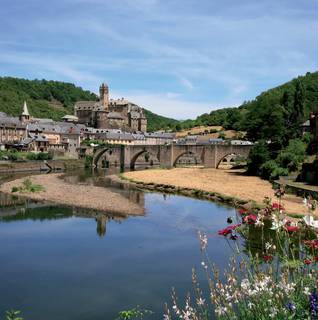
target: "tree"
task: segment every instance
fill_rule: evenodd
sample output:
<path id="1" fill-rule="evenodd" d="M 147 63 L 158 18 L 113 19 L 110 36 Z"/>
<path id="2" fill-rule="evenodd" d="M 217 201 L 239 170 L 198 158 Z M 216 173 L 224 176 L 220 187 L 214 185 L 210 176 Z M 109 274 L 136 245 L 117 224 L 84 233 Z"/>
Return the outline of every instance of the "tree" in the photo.
<path id="1" fill-rule="evenodd" d="M 270 156 L 271 156 L 267 143 L 263 140 L 261 140 L 253 146 L 249 154 L 248 160 L 247 161 L 248 169 L 248 173 L 258 175 L 262 174 L 261 173 L 261 167 L 265 162 L 270 160 Z"/>

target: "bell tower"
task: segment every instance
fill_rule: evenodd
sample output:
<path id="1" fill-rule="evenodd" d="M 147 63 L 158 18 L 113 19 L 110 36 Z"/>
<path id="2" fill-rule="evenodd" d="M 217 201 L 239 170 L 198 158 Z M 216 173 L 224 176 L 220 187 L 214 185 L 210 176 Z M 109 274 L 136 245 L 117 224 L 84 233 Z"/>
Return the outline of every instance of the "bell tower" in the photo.
<path id="1" fill-rule="evenodd" d="M 107 85 L 108 84 L 103 83 L 100 87 L 99 90 L 100 96 L 100 100 L 102 104 L 104 111 L 108 111 L 109 109 L 109 89 Z"/>

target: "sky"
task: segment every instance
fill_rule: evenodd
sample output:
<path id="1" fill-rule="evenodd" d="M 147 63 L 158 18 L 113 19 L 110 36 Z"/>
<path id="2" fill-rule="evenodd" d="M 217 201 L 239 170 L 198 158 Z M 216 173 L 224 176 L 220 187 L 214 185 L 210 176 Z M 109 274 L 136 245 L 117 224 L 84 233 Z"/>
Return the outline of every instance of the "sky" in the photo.
<path id="1" fill-rule="evenodd" d="M 238 106 L 244 101 L 253 99 L 262 92 L 300 75 L 318 70 L 318 0 L 118 0 L 0 0 L 0 76 L 13 76 L 31 79 L 43 79 L 70 82 L 97 93 L 100 83 L 105 82 L 109 85 L 111 98 L 124 97 L 156 113 L 178 119 L 194 118 L 203 113 L 223 107 Z"/>

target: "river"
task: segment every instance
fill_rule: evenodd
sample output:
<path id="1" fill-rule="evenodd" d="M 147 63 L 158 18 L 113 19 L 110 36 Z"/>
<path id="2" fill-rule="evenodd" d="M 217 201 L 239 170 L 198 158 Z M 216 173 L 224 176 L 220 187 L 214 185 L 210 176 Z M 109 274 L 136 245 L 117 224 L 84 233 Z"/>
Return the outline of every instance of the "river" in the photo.
<path id="1" fill-rule="evenodd" d="M 8 199 L 2 195 L 2 204 L 0 212 L 0 318 L 8 308 L 21 310 L 26 320 L 63 320 L 96 320 L 115 319 L 119 311 L 132 308 L 138 305 L 154 312 L 150 319 L 162 319 L 164 302 L 170 302 L 171 287 L 175 287 L 182 299 L 191 288 L 191 271 L 193 266 L 200 270 L 200 252 L 197 234 L 198 229 L 205 232 L 209 235 L 209 255 L 222 270 L 232 253 L 231 242 L 217 235 L 217 231 L 225 226 L 227 217 L 236 215 L 234 209 L 211 202 L 173 195 L 166 195 L 119 188 L 112 186 L 112 189 L 145 207 L 145 216 L 127 218 L 102 215 L 92 218 L 88 210 L 79 210 L 52 204 Z M 66 177 L 76 183 L 82 182 L 110 187 L 103 176 L 92 177 L 82 173 L 71 173 Z M 204 286 L 206 282 L 203 273 L 199 272 L 199 279 Z"/>

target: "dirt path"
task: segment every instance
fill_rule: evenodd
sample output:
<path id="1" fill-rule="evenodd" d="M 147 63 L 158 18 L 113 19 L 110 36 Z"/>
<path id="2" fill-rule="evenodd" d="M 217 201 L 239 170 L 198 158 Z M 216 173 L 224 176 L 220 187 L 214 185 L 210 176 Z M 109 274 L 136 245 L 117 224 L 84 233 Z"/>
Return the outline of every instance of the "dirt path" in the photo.
<path id="1" fill-rule="evenodd" d="M 274 192 L 270 183 L 257 177 L 242 175 L 242 172 L 238 170 L 223 170 L 194 168 L 177 168 L 169 170 L 163 170 L 159 169 L 129 172 L 124 174 L 125 178 L 147 183 L 154 183 L 172 185 L 179 187 L 198 189 L 211 192 L 217 192 L 221 194 L 234 197 L 245 200 L 253 200 L 261 204 L 265 196 L 275 199 Z M 302 198 L 291 195 L 286 195 L 283 199 L 284 206 L 289 213 L 298 214 L 305 214 L 309 211 L 303 206 Z"/>
<path id="2" fill-rule="evenodd" d="M 46 175 L 39 175 L 26 177 L 34 183 L 42 185 L 46 190 L 34 193 L 30 192 L 21 192 L 15 194 L 36 200 L 44 200 L 76 207 L 92 209 L 124 215 L 144 215 L 144 208 L 122 196 L 105 188 L 88 185 L 69 184 L 59 177 L 63 174 L 48 174 Z M 26 178 L 22 178 L 7 182 L 0 186 L 0 191 L 8 194 L 12 194 L 12 187 L 19 187 Z"/>

